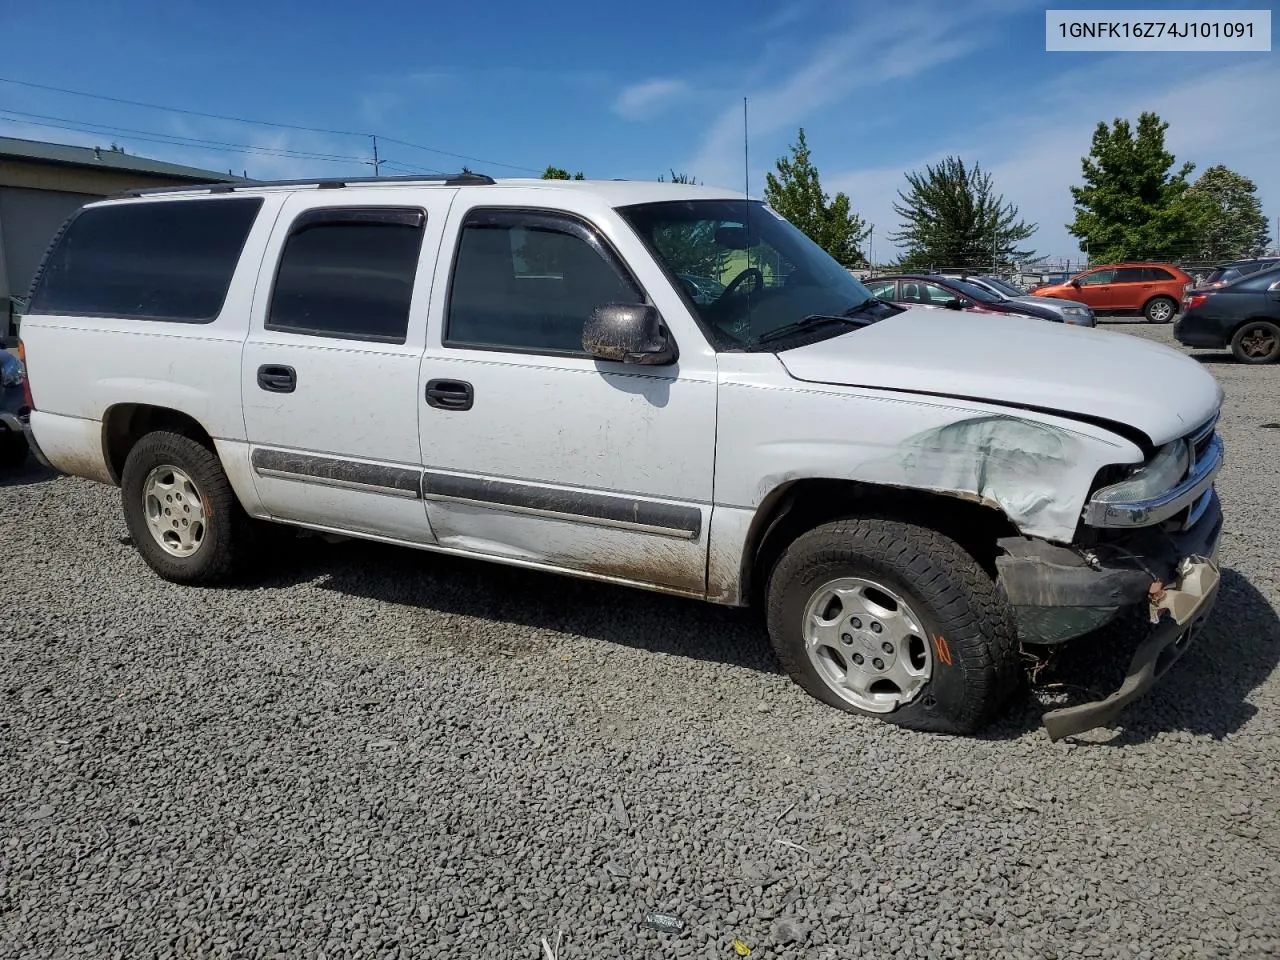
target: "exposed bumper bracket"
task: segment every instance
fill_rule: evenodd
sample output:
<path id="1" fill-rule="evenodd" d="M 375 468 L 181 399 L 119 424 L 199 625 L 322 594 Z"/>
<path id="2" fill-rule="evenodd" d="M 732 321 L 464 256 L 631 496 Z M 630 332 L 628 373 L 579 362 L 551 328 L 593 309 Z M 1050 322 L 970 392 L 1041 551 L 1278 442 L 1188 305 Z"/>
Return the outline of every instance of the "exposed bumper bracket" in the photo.
<path id="1" fill-rule="evenodd" d="M 1220 584 L 1220 572 L 1213 559 L 1189 558 L 1180 564 L 1178 585 L 1165 591 L 1152 607 L 1157 626 L 1139 646 L 1132 659 L 1123 682 L 1117 691 L 1104 699 L 1047 712 L 1042 717 L 1043 724 L 1052 741 L 1075 735 L 1109 723 L 1128 705 L 1157 683 L 1190 645 L 1199 626 L 1212 610 Z"/>

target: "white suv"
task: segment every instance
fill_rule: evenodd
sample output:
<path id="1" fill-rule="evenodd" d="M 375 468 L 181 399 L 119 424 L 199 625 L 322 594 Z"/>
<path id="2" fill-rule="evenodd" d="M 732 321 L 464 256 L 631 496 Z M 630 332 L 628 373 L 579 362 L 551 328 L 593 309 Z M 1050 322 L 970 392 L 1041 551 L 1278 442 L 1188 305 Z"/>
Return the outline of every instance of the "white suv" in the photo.
<path id="1" fill-rule="evenodd" d="M 1173 662 L 1215 598 L 1221 514 L 1212 484 L 1223 454 L 1214 427 L 1223 394 L 1211 374 L 1176 351 L 1123 335 L 991 315 L 965 317 L 886 305 L 767 205 L 724 191 L 664 183 L 506 181 L 468 175 L 434 181 L 385 179 L 228 185 L 136 193 L 87 205 L 62 228 L 41 268 L 21 331 L 37 455 L 60 471 L 119 486 L 132 542 L 159 576 L 185 584 L 216 584 L 271 556 L 253 544 L 281 524 L 561 572 L 734 605 L 761 602 L 778 659 L 802 688 L 831 705 L 915 728 L 969 733 L 994 716 L 1023 678 L 1020 659 L 1089 632 L 1133 605 L 1149 610 L 1154 625 L 1119 693 L 1044 716 L 1054 738 L 1108 722 Z M 695 301 L 680 276 L 714 277 L 724 289 Z"/>

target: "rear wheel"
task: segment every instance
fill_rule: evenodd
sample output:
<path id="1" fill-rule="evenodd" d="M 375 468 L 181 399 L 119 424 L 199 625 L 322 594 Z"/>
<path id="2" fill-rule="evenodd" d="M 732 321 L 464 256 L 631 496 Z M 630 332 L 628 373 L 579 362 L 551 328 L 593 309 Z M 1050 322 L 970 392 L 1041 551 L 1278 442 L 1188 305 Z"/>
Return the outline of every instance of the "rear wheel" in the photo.
<path id="1" fill-rule="evenodd" d="M 1234 356 L 1239 362 L 1251 364 L 1262 364 L 1276 362 L 1280 357 L 1280 326 L 1269 321 L 1256 320 L 1245 323 L 1237 330 L 1231 341 L 1231 349 Z"/>
<path id="2" fill-rule="evenodd" d="M 1155 297 L 1144 306 L 1144 314 L 1147 321 L 1153 323 L 1169 323 L 1173 318 L 1177 309 L 1177 303 L 1169 297 Z"/>
<path id="3" fill-rule="evenodd" d="M 770 577 L 768 588 L 768 625 L 774 649 L 792 679 L 814 697 L 838 708 L 910 728 L 951 733 L 971 733 L 992 718 L 1019 684 L 1018 637 L 1008 604 L 979 564 L 953 541 L 932 530 L 892 520 L 862 519 L 831 522 L 802 535 L 782 554 Z"/>
<path id="4" fill-rule="evenodd" d="M 208 585 L 226 581 L 240 571 L 254 530 L 236 497 L 215 453 L 200 443 L 184 435 L 163 431 L 150 433 L 137 442 L 126 459 L 121 485 L 123 510 L 132 541 L 148 565 L 164 579 L 183 584 Z"/>

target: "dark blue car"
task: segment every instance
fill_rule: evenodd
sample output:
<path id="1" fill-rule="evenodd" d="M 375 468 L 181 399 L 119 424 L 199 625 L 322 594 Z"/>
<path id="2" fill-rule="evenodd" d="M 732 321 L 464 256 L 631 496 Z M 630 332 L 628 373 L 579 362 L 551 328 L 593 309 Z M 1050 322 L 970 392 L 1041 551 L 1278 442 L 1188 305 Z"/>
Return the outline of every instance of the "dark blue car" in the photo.
<path id="1" fill-rule="evenodd" d="M 20 466 L 26 461 L 29 449 L 24 430 L 25 423 L 28 412 L 23 385 L 24 377 L 22 366 L 17 357 L 0 347 L 0 468 L 10 468 Z"/>

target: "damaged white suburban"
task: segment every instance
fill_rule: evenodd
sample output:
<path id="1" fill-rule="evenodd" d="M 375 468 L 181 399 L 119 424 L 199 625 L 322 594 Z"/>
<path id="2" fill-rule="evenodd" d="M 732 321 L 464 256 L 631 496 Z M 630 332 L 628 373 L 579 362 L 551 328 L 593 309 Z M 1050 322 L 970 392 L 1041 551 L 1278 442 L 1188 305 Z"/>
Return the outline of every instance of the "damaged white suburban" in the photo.
<path id="1" fill-rule="evenodd" d="M 678 184 L 504 181 L 470 174 L 450 178 L 227 185 L 139 193 L 85 206 L 67 223 L 39 272 L 22 330 L 33 447 L 54 468 L 119 486 L 133 542 L 155 572 L 178 583 L 210 584 L 241 576 L 274 555 L 254 545 L 280 527 L 389 542 L 739 605 L 760 604 L 779 660 L 802 688 L 835 707 L 919 729 L 969 733 L 994 718 L 1025 681 L 1024 657 L 1076 639 L 1137 608 L 1151 621 L 1124 682 L 1112 695 L 1045 714 L 1054 738 L 1109 722 L 1174 662 L 1214 603 L 1221 513 L 1212 485 L 1223 456 L 1215 426 L 1222 395 L 1214 378 L 1182 354 L 1121 334 L 1029 318 L 885 304 L 768 206 L 722 191 Z"/>

